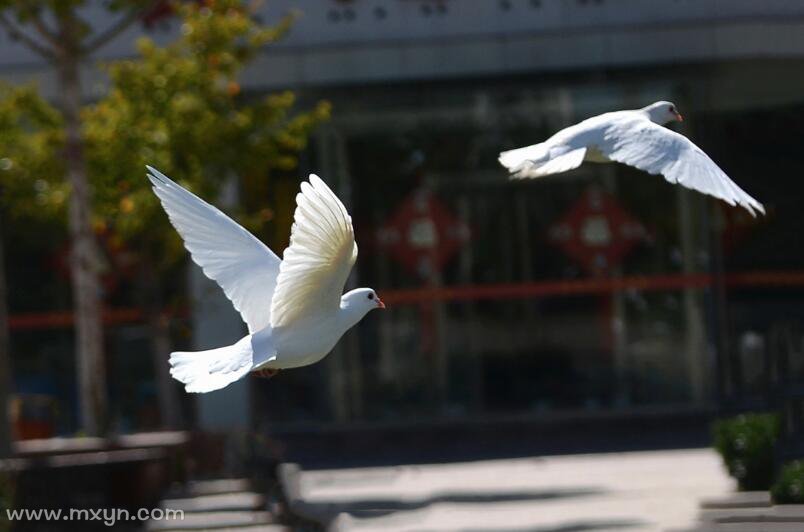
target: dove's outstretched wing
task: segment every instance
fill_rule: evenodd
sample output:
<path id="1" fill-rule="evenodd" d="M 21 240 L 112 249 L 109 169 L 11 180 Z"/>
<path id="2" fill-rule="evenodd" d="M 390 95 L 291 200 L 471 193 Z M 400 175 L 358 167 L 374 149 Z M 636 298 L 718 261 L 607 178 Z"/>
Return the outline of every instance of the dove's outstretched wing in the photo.
<path id="1" fill-rule="evenodd" d="M 295 211 L 290 243 L 284 253 L 271 310 L 273 328 L 285 327 L 299 320 L 310 318 L 318 314 L 338 311 L 344 286 L 357 256 L 357 251 L 351 219 L 342 203 L 323 181 L 312 173 L 308 182 L 301 182 L 301 191 L 296 197 L 297 207 Z"/>
<path id="2" fill-rule="evenodd" d="M 723 200 L 733 206 L 740 205 L 756 216 L 755 211 L 765 212 L 764 207 L 729 178 L 706 153 L 687 138 L 681 135 L 642 117 L 629 117 L 616 120 L 603 130 L 603 137 L 596 146 L 609 159 L 634 167 L 655 175 L 662 174 L 669 183 L 676 183 Z"/>
<path id="3" fill-rule="evenodd" d="M 251 334 L 271 324 L 271 303 L 279 274 L 281 260 L 266 246 L 245 229 L 216 208 L 174 182 L 157 170 L 148 165 L 148 177 L 171 222 L 183 239 L 186 248 L 207 276 L 219 284 L 247 324 Z"/>

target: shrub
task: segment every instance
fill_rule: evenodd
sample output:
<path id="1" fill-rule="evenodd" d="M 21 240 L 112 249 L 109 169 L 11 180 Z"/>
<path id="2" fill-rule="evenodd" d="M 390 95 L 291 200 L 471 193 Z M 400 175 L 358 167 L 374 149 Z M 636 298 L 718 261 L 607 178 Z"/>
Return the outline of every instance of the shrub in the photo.
<path id="1" fill-rule="evenodd" d="M 754 413 L 740 415 L 734 418 L 717 421 L 713 428 L 715 449 L 720 453 L 731 476 L 737 480 L 740 490 L 766 490 L 770 488 L 774 475 L 774 448 L 780 432 L 780 421 L 778 415 Z"/>
<path id="2" fill-rule="evenodd" d="M 777 481 L 771 488 L 771 493 L 773 501 L 777 504 L 804 504 L 804 461 L 799 460 L 787 464 L 782 468 Z"/>

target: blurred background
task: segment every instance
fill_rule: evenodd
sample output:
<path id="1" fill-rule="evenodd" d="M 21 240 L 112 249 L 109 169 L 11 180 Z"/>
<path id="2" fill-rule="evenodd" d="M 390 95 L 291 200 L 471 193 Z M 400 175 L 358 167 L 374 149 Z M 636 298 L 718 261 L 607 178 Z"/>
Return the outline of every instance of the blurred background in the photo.
<path id="1" fill-rule="evenodd" d="M 801 139 L 804 135 L 804 4 L 795 1 L 701 0 L 272 0 L 253 5 L 230 1 L 170 2 L 79 2 L 69 8 L 44 1 L 0 3 L 0 184 L 8 338 L 5 358 L 11 431 L 17 454 L 35 453 L 24 441 L 81 435 L 103 437 L 174 430 L 195 460 L 189 476 L 242 475 L 256 464 L 295 462 L 311 468 L 442 462 L 504 457 L 707 446 L 712 418 L 752 410 L 787 409 L 779 393 L 803 368 L 778 362 L 801 349 L 804 282 Z M 321 363 L 265 380 L 246 378 L 218 392 L 191 397 L 165 374 L 169 351 L 230 345 L 246 328 L 223 294 L 190 260 L 146 185 L 144 164 L 152 164 L 240 220 L 279 254 L 287 246 L 298 184 L 311 171 L 324 177 L 353 215 L 360 255 L 347 287 L 373 286 L 389 309 L 369 314 Z M 567 174 L 541 180 L 509 181 L 496 156 L 501 151 L 542 141 L 559 129 L 601 112 L 641 107 L 657 100 L 672 100 L 685 118 L 671 127 L 702 147 L 741 187 L 766 206 L 767 215 L 754 218 L 744 211 L 621 165 L 585 165 Z"/>

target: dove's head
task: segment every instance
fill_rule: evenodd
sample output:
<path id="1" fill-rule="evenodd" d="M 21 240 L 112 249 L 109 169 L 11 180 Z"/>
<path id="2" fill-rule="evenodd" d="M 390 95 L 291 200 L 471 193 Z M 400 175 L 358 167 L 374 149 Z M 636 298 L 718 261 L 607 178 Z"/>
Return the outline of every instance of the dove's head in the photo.
<path id="1" fill-rule="evenodd" d="M 373 289 L 367 288 L 360 288 L 349 291 L 341 297 L 341 309 L 356 317 L 358 321 L 370 311 L 376 308 L 384 309 L 385 305 Z"/>
<path id="2" fill-rule="evenodd" d="M 678 111 L 677 106 L 671 102 L 665 101 L 659 101 L 648 106 L 642 109 L 647 113 L 650 120 L 655 123 L 662 125 L 672 121 L 683 122 L 683 117 Z"/>

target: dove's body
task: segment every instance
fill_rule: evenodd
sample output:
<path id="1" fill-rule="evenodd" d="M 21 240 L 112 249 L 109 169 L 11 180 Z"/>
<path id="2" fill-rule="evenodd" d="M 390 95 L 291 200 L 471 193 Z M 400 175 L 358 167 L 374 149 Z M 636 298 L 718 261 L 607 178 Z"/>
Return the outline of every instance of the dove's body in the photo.
<path id="1" fill-rule="evenodd" d="M 357 255 L 351 219 L 340 201 L 317 176 L 310 175 L 310 183 L 302 182 L 290 243 L 282 261 L 262 243 L 224 214 L 149 166 L 151 182 L 171 221 L 185 241 L 185 246 L 206 275 L 220 284 L 248 326 L 249 334 L 232 345 L 200 352 L 173 352 L 170 357 L 171 375 L 185 384 L 187 392 L 206 392 L 221 388 L 252 371 L 288 369 L 315 363 L 328 354 L 344 333 L 374 308 L 385 308 L 372 289 L 362 288 L 340 295 Z"/>
<path id="2" fill-rule="evenodd" d="M 257 332 L 246 336 L 232 345 L 205 351 L 191 352 L 175 352 L 171 354 L 172 375 L 178 380 L 187 384 L 187 392 L 203 392 L 218 389 L 252 371 L 288 369 L 309 365 L 320 361 L 331 351 L 342 335 L 362 318 L 345 310 L 334 316 L 305 320 L 292 327 L 285 327 L 274 330 L 269 326 Z"/>
<path id="3" fill-rule="evenodd" d="M 682 119 L 671 102 L 658 102 L 642 109 L 611 112 L 592 117 L 558 132 L 544 142 L 500 153 L 499 162 L 508 169 L 514 178 L 536 178 L 563 172 L 576 168 L 585 161 L 602 163 L 618 162 L 632 166 L 652 174 L 662 174 L 669 183 L 676 183 L 723 200 L 732 205 L 740 205 L 754 215 L 756 211 L 764 213 L 763 206 L 739 187 L 697 146 L 685 137 L 660 125 L 670 121 Z"/>
<path id="4" fill-rule="evenodd" d="M 319 361 L 331 351 L 344 333 L 359 322 L 366 313 L 342 303 L 341 307 L 335 314 L 310 316 L 296 323 L 291 327 L 282 327 L 272 330 L 263 330 L 254 335 L 256 346 L 269 345 L 268 341 L 263 344 L 261 339 L 267 336 L 270 341 L 276 345 L 276 359 L 254 368 L 288 369 L 312 364 Z"/>

